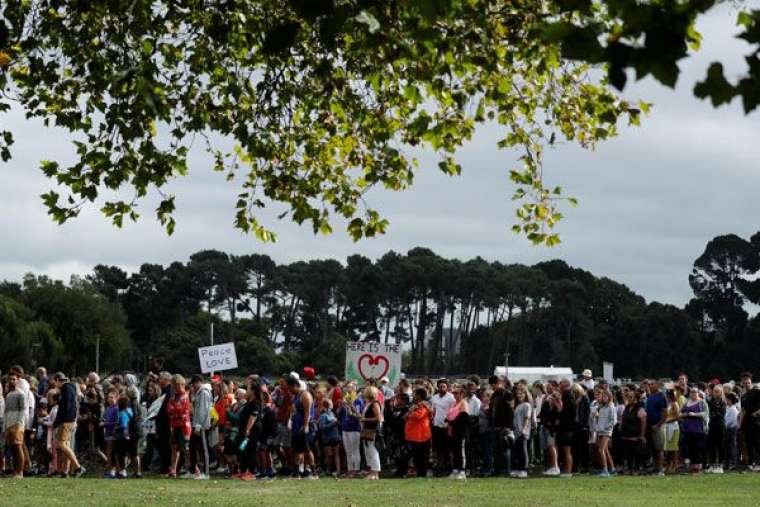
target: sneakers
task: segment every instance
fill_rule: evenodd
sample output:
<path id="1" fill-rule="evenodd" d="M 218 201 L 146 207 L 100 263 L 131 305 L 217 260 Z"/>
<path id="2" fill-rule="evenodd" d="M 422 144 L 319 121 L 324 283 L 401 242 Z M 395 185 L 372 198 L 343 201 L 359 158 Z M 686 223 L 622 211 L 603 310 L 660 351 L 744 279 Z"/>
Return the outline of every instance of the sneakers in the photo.
<path id="1" fill-rule="evenodd" d="M 128 477 L 127 472 L 126 470 L 121 470 L 116 476 L 117 479 L 125 479 Z"/>
<path id="2" fill-rule="evenodd" d="M 78 469 L 73 472 L 74 477 L 76 478 L 80 478 L 84 475 L 85 475 L 87 471 L 85 467 L 81 466 Z"/>
<path id="3" fill-rule="evenodd" d="M 523 479 L 528 478 L 528 472 L 525 470 L 519 470 L 521 471 L 516 471 L 512 472 L 512 477 L 519 479 Z"/>
<path id="4" fill-rule="evenodd" d="M 252 473 L 248 472 L 244 473 L 240 476 L 240 478 L 241 480 L 246 481 L 251 481 L 255 479 L 255 477 Z"/>
<path id="5" fill-rule="evenodd" d="M 611 475 L 607 470 L 603 470 L 602 472 L 598 474 L 598 477 L 607 478 L 611 477 Z"/>
<path id="6" fill-rule="evenodd" d="M 560 471 L 558 467 L 553 467 L 544 471 L 543 474 L 545 476 L 561 476 Z"/>
<path id="7" fill-rule="evenodd" d="M 201 473 L 197 473 L 193 475 L 193 479 L 196 480 L 208 480 L 209 478 L 209 476 L 205 474 Z"/>
<path id="8" fill-rule="evenodd" d="M 184 472 L 183 472 L 181 476 L 182 479 L 187 479 L 185 480 L 193 479 L 195 476 L 195 474 L 188 470 Z"/>

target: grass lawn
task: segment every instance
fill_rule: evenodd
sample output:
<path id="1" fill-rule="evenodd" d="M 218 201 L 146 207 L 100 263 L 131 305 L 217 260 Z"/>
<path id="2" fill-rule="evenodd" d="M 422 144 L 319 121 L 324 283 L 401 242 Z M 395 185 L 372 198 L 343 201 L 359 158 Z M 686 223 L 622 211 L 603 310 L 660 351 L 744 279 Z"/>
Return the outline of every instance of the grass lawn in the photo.
<path id="1" fill-rule="evenodd" d="M 415 479 L 374 481 L 321 479 L 317 481 L 279 480 L 267 482 L 243 482 L 223 479 L 207 481 L 153 479 L 133 480 L 27 478 L 19 481 L 0 479 L 0 505 L 45 507 L 62 505 L 69 506 L 205 505 L 264 506 L 286 507 L 296 505 L 305 507 L 378 506 L 400 505 L 417 506 L 474 506 L 478 505 L 604 507 L 631 506 L 660 507 L 724 505 L 731 506 L 760 505 L 760 475 L 748 475 L 649 477 L 623 477 L 604 479 L 595 477 L 555 478 L 539 478 L 523 480 L 493 479 L 474 479 L 463 481 L 444 479 Z"/>

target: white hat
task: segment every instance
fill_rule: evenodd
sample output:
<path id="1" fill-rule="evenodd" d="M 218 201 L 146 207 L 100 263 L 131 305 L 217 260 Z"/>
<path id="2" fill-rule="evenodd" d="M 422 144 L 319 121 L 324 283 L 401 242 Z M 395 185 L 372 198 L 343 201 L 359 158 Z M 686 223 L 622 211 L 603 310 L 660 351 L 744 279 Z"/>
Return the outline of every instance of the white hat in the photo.
<path id="1" fill-rule="evenodd" d="M 390 382 L 388 377 L 387 376 L 383 376 L 380 380 L 381 383 L 388 383 Z"/>
<path id="2" fill-rule="evenodd" d="M 291 377 L 297 380 L 300 380 L 300 377 L 298 373 L 294 371 L 291 371 L 290 374 Z"/>
<path id="3" fill-rule="evenodd" d="M 592 372 L 590 369 L 585 369 L 584 371 L 583 369 L 582 376 L 585 378 L 591 378 L 593 377 Z"/>

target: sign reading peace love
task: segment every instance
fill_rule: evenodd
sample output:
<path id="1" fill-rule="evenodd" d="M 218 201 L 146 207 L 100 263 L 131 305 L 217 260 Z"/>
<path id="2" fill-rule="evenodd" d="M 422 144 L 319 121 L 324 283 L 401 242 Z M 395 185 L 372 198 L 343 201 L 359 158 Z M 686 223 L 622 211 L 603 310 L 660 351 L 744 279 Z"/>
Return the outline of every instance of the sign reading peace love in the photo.
<path id="1" fill-rule="evenodd" d="M 346 379 L 362 383 L 371 378 L 378 379 L 388 377 L 391 384 L 395 385 L 399 381 L 401 370 L 401 346 L 376 342 L 348 342 L 346 350 Z"/>

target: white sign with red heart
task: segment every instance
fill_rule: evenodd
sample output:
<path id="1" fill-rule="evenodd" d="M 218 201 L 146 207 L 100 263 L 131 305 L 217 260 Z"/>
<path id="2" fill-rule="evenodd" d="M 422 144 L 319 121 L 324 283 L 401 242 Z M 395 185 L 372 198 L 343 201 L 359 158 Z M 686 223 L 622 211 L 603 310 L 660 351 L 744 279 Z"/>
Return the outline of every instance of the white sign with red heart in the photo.
<path id="1" fill-rule="evenodd" d="M 374 342 L 348 342 L 346 350 L 346 379 L 353 380 L 361 384 L 370 379 L 380 380 L 384 377 L 388 377 L 390 385 L 396 385 L 400 377 L 401 369 L 401 347 L 397 345 Z"/>

